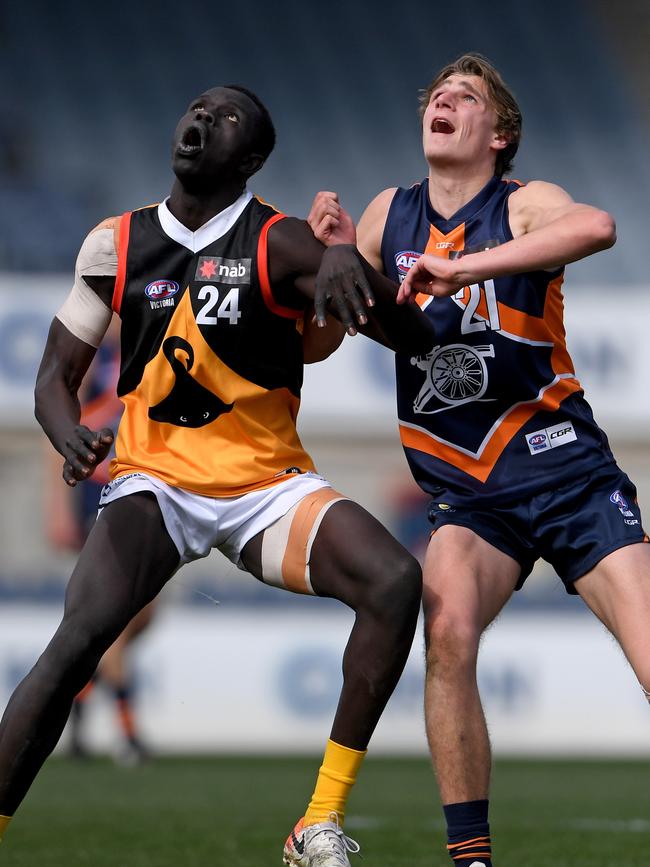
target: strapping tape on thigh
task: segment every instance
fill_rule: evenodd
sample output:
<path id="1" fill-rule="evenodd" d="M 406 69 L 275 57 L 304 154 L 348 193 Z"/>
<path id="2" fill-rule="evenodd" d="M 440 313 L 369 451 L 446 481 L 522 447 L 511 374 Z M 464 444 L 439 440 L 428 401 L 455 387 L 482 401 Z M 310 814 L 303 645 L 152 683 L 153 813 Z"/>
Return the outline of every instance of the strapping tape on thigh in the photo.
<path id="1" fill-rule="evenodd" d="M 311 583 L 309 565 L 312 546 L 324 517 L 330 507 L 336 503 L 347 498 L 328 487 L 317 490 L 307 495 L 264 532 L 261 555 L 263 582 L 301 593 L 314 593 Z"/>

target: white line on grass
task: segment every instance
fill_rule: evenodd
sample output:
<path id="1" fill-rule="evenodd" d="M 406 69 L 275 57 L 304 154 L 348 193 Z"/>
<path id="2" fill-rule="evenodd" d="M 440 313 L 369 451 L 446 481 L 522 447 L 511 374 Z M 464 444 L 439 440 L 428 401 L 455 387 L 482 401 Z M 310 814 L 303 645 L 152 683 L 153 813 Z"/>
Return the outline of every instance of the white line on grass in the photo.
<path id="1" fill-rule="evenodd" d="M 647 833 L 650 829 L 650 820 L 641 818 L 625 820 L 602 819 L 592 818 L 583 818 L 569 821 L 565 824 L 569 827 L 581 830 L 617 832 Z"/>

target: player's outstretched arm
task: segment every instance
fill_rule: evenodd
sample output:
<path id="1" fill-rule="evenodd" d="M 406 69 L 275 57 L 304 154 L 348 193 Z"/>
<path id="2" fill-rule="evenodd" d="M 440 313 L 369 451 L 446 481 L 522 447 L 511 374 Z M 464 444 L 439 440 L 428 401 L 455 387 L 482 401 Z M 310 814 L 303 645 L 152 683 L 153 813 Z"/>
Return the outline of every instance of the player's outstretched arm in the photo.
<path id="1" fill-rule="evenodd" d="M 326 250 L 315 284 L 315 310 L 319 321 L 328 309 L 343 323 L 348 333 L 354 335 L 357 330 L 383 343 L 395 351 L 424 353 L 430 350 L 435 340 L 435 331 L 432 321 L 416 306 L 405 308 L 396 306 L 398 285 L 374 269 L 357 248 L 351 245 L 337 245 Z M 401 314 L 408 311 L 407 316 Z"/>
<path id="2" fill-rule="evenodd" d="M 350 334 L 356 334 L 357 330 L 396 351 L 424 352 L 429 350 L 435 338 L 432 323 L 419 309 L 399 308 L 395 305 L 398 286 L 376 271 L 361 255 L 353 245 L 336 245 L 325 251 L 321 243 L 316 240 L 305 222 L 290 218 L 277 222 L 269 231 L 269 267 L 274 287 L 282 287 L 289 276 L 293 274 L 293 288 L 297 295 L 314 303 L 319 324 L 324 321 L 327 309 L 342 323 Z M 319 269 L 327 261 L 324 280 Z"/>
<path id="3" fill-rule="evenodd" d="M 434 295 L 451 294 L 464 286 L 491 278 L 540 270 L 552 270 L 611 247 L 616 241 L 615 222 L 610 214 L 594 207 L 574 202 L 561 187 L 541 181 L 533 181 L 512 194 L 509 201 L 509 217 L 513 240 L 499 246 L 450 261 L 424 254 L 414 265 L 401 286 L 398 301 L 403 302 L 416 291 Z"/>

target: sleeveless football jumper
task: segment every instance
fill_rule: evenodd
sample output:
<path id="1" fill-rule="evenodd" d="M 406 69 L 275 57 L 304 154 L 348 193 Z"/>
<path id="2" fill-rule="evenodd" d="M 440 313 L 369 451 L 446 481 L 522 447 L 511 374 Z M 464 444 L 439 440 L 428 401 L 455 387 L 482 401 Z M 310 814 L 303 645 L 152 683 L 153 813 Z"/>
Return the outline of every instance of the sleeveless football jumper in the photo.
<path id="1" fill-rule="evenodd" d="M 584 396 L 566 347 L 563 320 L 562 269 L 501 277 L 463 288 L 452 297 L 440 298 L 419 294 L 416 301 L 436 325 L 436 344 L 426 356 L 396 355 L 396 366 L 400 436 L 412 473 L 421 487 L 437 499 L 450 504 L 513 501 L 560 485 L 614 463 L 605 434 L 598 428 Z M 435 213 L 429 200 L 427 180 L 394 193 L 382 239 L 382 256 L 385 274 L 396 281 L 402 281 L 411 264 L 424 252 L 445 257 L 453 257 L 494 247 L 512 239 L 508 218 L 508 199 L 521 184 L 493 177 L 475 197 L 448 220 Z"/>
<path id="2" fill-rule="evenodd" d="M 231 497 L 278 484 L 290 477 L 287 472 L 314 472 L 314 466 L 300 443 L 295 424 L 300 401 L 303 363 L 301 332 L 302 311 L 277 304 L 269 281 L 267 257 L 267 234 L 271 225 L 285 216 L 253 196 L 230 228 L 221 237 L 194 253 L 164 231 L 156 205 L 124 214 L 119 225 L 118 270 L 112 308 L 122 317 L 120 378 L 117 392 L 125 407 L 116 441 L 116 456 L 111 465 L 111 478 L 139 472 L 150 474 L 171 485 L 209 497 Z"/>

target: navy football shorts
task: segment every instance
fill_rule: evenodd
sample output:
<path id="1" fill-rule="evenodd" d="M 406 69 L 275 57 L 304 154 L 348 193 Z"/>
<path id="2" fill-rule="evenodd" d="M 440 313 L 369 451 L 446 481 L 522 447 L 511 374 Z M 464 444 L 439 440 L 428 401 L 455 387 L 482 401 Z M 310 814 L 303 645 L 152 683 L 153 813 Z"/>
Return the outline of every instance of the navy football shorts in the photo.
<path id="1" fill-rule="evenodd" d="M 542 558 L 552 566 L 562 580 L 568 593 L 577 594 L 574 582 L 593 568 L 606 556 L 619 548 L 649 540 L 643 530 L 636 488 L 627 475 L 614 465 L 588 476 L 583 476 L 555 490 L 538 494 L 527 500 L 495 506 L 458 506 L 435 502 L 430 503 L 428 516 L 435 530 L 447 524 L 467 527 L 496 548 L 516 560 L 521 565 L 521 574 L 516 590 L 521 588 L 538 558 Z"/>

